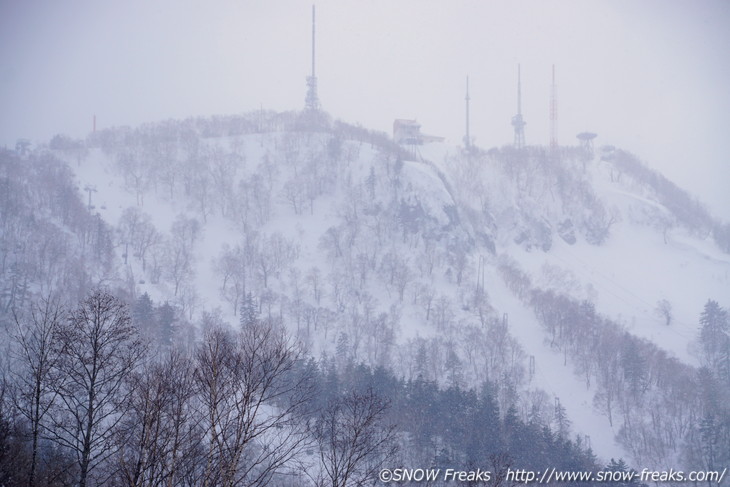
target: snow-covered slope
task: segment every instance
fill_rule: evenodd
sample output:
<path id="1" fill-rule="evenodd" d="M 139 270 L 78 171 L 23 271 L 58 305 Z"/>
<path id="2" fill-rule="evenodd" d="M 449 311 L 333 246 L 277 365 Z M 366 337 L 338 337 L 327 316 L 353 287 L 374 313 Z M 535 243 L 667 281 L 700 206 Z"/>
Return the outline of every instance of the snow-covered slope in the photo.
<path id="1" fill-rule="evenodd" d="M 609 160 L 570 148 L 557 154 L 535 147 L 522 152 L 507 148 L 468 153 L 442 144 L 424 145 L 414 159 L 378 135 L 341 124 L 311 132 L 278 126 L 230 131 L 195 129 L 173 122 L 126 131 L 108 131 L 90 138 L 88 156 L 70 162 L 81 188 L 93 188 L 92 201 L 103 220 L 120 229 L 115 251 L 128 257 L 117 273 L 133 294 L 148 292 L 154 300 L 175 302 L 191 322 L 217 308 L 224 319 L 234 324 L 243 298 L 251 292 L 264 314 L 282 320 L 316 358 L 324 354 L 390 367 L 403 375 L 474 387 L 487 380 L 495 384 L 502 410 L 516 403 L 525 419 L 534 416 L 557 430 L 553 411 L 557 402 L 565 407 L 573 423 L 571 435 L 580 435 L 603 458 L 633 455 L 635 460 L 659 462 L 680 457 L 680 443 L 653 457 L 638 457 L 626 434 L 615 439 L 625 421 L 644 410 L 625 406 L 623 420 L 610 419 L 598 405 L 602 392 L 600 380 L 575 373 L 578 366 L 548 335 L 530 304 L 530 289 L 548 290 L 571 299 L 593 303 L 599 315 L 691 368 L 701 363 L 696 350 L 697 318 L 708 298 L 723 302 L 730 296 L 730 257 L 710 239 L 711 228 L 691 228 L 658 198 L 656 190 Z M 139 235 L 129 232 L 129 207 L 148 215 L 158 233 L 144 260 L 128 248 L 138 246 Z M 506 259 L 530 279 L 521 296 L 498 269 Z M 186 262 L 172 259 L 180 253 Z"/>

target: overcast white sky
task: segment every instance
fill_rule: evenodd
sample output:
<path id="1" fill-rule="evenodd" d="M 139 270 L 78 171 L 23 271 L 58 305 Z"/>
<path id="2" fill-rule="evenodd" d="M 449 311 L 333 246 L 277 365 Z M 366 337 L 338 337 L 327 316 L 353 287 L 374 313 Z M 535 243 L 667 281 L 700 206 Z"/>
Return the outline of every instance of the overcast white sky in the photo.
<path id="1" fill-rule="evenodd" d="M 390 133 L 393 118 L 418 118 L 424 131 L 460 144 L 464 131 L 464 86 L 467 73 L 471 81 L 472 134 L 478 145 L 487 148 L 512 142 L 510 119 L 516 109 L 516 65 L 522 63 L 523 105 L 527 144 L 547 144 L 549 129 L 548 115 L 551 65 L 556 64 L 559 106 L 559 143 L 574 144 L 576 132 L 598 132 L 597 144 L 614 144 L 632 151 L 704 200 L 714 213 L 730 221 L 730 3 L 726 0 L 562 0 L 550 1 L 488 0 L 321 0 L 317 3 L 317 72 L 321 105 L 334 117 Z M 0 0 L 0 146 L 13 147 L 19 136 L 45 142 L 57 132 L 84 138 L 91 130 L 94 113 L 99 128 L 200 115 L 233 114 L 261 108 L 286 110 L 302 108 L 310 62 L 311 0 L 248 1 L 116 0 L 23 1 Z"/>

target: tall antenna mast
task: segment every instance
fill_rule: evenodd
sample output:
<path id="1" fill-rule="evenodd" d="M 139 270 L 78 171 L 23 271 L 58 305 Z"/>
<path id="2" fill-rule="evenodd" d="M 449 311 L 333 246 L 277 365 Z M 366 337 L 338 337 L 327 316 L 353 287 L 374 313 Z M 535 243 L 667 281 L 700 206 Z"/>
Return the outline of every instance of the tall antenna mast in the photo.
<path id="1" fill-rule="evenodd" d="M 315 69 L 315 5 L 312 5 L 312 49 L 311 60 L 312 64 L 311 75 L 307 79 L 307 92 L 305 100 L 305 106 L 306 110 L 317 111 L 320 106 L 317 91 L 317 81 Z"/>
<path id="2" fill-rule="evenodd" d="M 517 109 L 518 115 L 522 115 L 521 108 L 521 67 L 519 63 L 518 66 L 518 75 L 517 96 Z"/>
<path id="3" fill-rule="evenodd" d="M 557 89 L 555 79 L 555 67 L 553 63 L 552 68 L 552 82 L 551 89 L 550 112 L 550 147 L 554 149 L 558 147 L 557 134 L 557 120 L 558 116 L 557 99 Z"/>
<path id="4" fill-rule="evenodd" d="M 466 107 L 466 132 L 464 140 L 465 148 L 469 149 L 471 145 L 470 133 L 469 124 L 470 120 L 469 119 L 469 104 L 470 100 L 469 89 L 469 78 L 467 75 L 466 82 L 466 95 L 465 99 Z"/>
<path id="5" fill-rule="evenodd" d="M 517 102 L 517 114 L 512 117 L 512 124 L 514 128 L 514 148 L 521 149 L 525 147 L 525 142 L 524 127 L 526 123 L 523 118 L 521 108 L 521 78 L 520 65 L 518 63 Z"/>

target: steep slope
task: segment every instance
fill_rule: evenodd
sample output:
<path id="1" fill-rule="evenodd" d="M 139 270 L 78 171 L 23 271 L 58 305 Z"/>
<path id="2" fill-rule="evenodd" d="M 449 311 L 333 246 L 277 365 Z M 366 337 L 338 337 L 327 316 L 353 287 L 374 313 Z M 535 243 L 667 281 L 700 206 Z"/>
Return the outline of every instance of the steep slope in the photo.
<path id="1" fill-rule="evenodd" d="M 114 258 L 111 227 L 92 215 L 79 197 L 79 188 L 75 184 L 73 172 L 67 164 L 45 150 L 25 155 L 0 149 L 0 318 L 5 328 L 12 319 L 13 312 L 24 308 L 35 297 L 56 293 L 70 301 L 84 296 L 88 288 L 108 279 L 114 273 Z"/>
<path id="2" fill-rule="evenodd" d="M 641 421 L 651 398 L 670 392 L 674 386 L 655 379 L 649 355 L 666 357 L 691 376 L 701 359 L 692 350 L 700 311 L 707 299 L 724 300 L 730 289 L 730 260 L 707 235 L 721 227 L 703 213 L 697 225 L 644 175 L 615 162 L 626 156 L 611 150 L 597 158 L 577 148 L 555 153 L 535 147 L 521 152 L 508 148 L 469 153 L 442 145 L 423 146 L 416 159 L 381 135 L 336 122 L 307 130 L 298 114 L 257 113 L 248 116 L 164 123 L 92 134 L 85 158 L 70 160 L 82 187 L 95 187 L 94 200 L 102 219 L 117 228 L 118 277 L 132 297 L 146 291 L 157 301 L 174 302 L 191 323 L 217 309 L 222 320 L 234 323 L 244 298 L 251 293 L 263 314 L 285 322 L 315 357 L 326 356 L 392 368 L 402 376 L 470 387 L 489 381 L 495 388 L 502 413 L 515 404 L 523 418 L 538 421 L 563 435 L 586 435 L 598 454 L 605 457 L 631 455 L 636 463 L 664 466 L 686 459 L 687 434 L 700 419 L 679 411 L 673 438 L 658 432 L 656 442 L 666 443 L 647 452 L 624 430 L 628 421 Z M 534 301 L 543 289 L 570 302 L 585 303 L 598 348 L 621 347 L 603 338 L 622 335 L 626 347 L 644 346 L 645 364 L 635 367 L 621 354 L 625 401 L 620 420 L 605 411 L 606 384 L 593 366 L 581 365 L 574 339 L 550 334 L 543 301 Z M 573 422 L 572 433 L 553 411 L 564 406 Z M 630 388 L 634 369 L 643 391 Z M 567 313 L 559 320 L 575 322 Z"/>

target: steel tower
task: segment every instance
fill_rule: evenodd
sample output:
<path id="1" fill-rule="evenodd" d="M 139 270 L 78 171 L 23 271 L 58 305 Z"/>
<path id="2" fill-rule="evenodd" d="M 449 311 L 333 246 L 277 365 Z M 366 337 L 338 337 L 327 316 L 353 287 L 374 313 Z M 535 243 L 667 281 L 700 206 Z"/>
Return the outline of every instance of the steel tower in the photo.
<path id="1" fill-rule="evenodd" d="M 469 105 L 470 101 L 469 88 L 469 78 L 467 75 L 466 82 L 466 95 L 465 99 L 466 109 L 466 133 L 464 139 L 464 143 L 466 150 L 470 149 L 471 145 L 470 130 L 470 122 Z"/>
<path id="2" fill-rule="evenodd" d="M 512 124 L 514 128 L 514 145 L 517 149 L 521 149 L 525 147 L 525 142 L 524 127 L 526 123 L 523 118 L 521 108 L 521 77 L 520 66 L 518 63 L 518 73 L 517 96 L 517 114 L 512 117 Z"/>
<path id="3" fill-rule="evenodd" d="M 550 147 L 554 149 L 558 147 L 557 132 L 558 109 L 557 104 L 557 88 L 555 80 L 555 66 L 552 64 L 552 81 L 551 88 L 550 111 Z"/>
<path id="4" fill-rule="evenodd" d="M 305 106 L 306 110 L 316 111 L 320 109 L 320 104 L 317 92 L 317 81 L 315 69 L 315 6 L 312 4 L 312 33 L 311 76 L 307 77 L 307 92 L 305 102 Z"/>

